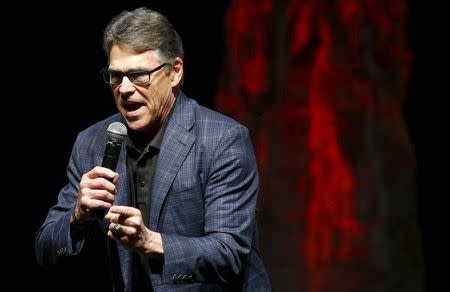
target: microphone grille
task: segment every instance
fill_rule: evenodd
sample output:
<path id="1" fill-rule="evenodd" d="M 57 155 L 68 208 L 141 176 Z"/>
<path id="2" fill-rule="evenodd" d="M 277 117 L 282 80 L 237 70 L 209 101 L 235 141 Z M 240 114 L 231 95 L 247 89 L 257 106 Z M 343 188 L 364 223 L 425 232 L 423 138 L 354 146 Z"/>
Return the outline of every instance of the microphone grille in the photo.
<path id="1" fill-rule="evenodd" d="M 123 123 L 119 122 L 114 122 L 110 124 L 107 129 L 107 134 L 108 138 L 110 138 L 118 140 L 121 142 L 124 140 L 127 135 L 127 129 L 125 125 Z"/>

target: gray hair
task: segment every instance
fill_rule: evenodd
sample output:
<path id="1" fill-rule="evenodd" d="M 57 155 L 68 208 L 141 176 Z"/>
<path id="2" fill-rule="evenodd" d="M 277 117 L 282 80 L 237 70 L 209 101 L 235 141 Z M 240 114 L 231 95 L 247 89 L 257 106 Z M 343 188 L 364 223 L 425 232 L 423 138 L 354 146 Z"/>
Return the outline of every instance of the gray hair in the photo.
<path id="1" fill-rule="evenodd" d="M 183 59 L 184 55 L 182 42 L 180 37 L 166 17 L 158 12 L 142 7 L 129 11 L 125 10 L 113 18 L 107 26 L 104 32 L 103 39 L 103 47 L 108 56 L 113 45 L 117 45 L 134 50 L 137 52 L 144 52 L 150 50 L 158 50 L 163 62 L 172 62 L 177 56 Z"/>

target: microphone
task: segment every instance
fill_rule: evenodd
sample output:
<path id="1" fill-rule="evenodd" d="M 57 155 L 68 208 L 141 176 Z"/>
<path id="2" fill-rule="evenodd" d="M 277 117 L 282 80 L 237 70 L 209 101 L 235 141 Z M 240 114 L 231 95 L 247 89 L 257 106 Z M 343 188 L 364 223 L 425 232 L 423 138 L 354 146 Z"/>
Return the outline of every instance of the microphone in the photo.
<path id="1" fill-rule="evenodd" d="M 127 135 L 127 128 L 123 123 L 119 122 L 112 122 L 108 127 L 106 133 L 107 137 L 107 141 L 102 163 L 102 167 L 108 168 L 114 171 L 116 170 L 122 143 L 125 139 Z M 92 211 L 92 217 L 101 220 L 104 216 L 106 210 L 98 209 Z"/>
<path id="2" fill-rule="evenodd" d="M 127 135 L 127 128 L 123 123 L 119 122 L 113 122 L 108 126 L 106 134 L 108 139 L 106 146 L 102 163 L 102 167 L 108 168 L 114 171 L 116 170 L 116 168 L 121 148 L 121 144 L 125 139 Z"/>

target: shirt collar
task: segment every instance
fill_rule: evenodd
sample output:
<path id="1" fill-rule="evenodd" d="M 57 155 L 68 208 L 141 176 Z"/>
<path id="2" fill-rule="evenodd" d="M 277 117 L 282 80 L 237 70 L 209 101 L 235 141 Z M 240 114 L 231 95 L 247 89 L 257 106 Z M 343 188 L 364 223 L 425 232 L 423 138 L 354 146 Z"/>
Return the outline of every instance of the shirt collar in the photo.
<path id="1" fill-rule="evenodd" d="M 164 135 L 166 129 L 174 108 L 176 106 L 172 106 L 172 108 L 169 113 L 165 120 L 161 126 L 158 130 L 156 134 L 145 147 L 142 152 L 144 153 L 149 151 L 150 147 L 159 150 L 161 146 Z M 141 152 L 138 147 L 134 144 L 132 138 L 129 136 L 127 136 L 126 144 L 127 149 L 133 149 L 138 151 Z"/>

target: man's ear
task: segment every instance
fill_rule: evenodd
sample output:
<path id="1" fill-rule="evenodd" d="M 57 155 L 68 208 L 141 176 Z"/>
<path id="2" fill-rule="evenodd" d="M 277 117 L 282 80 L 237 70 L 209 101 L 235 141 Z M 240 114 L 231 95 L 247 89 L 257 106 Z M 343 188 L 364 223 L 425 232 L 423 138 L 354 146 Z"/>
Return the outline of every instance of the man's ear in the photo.
<path id="1" fill-rule="evenodd" d="M 172 88 L 176 87 L 180 85 L 183 77 L 184 72 L 183 67 L 183 60 L 179 57 L 177 57 L 172 64 L 172 68 L 170 74 L 171 80 L 171 84 Z"/>

